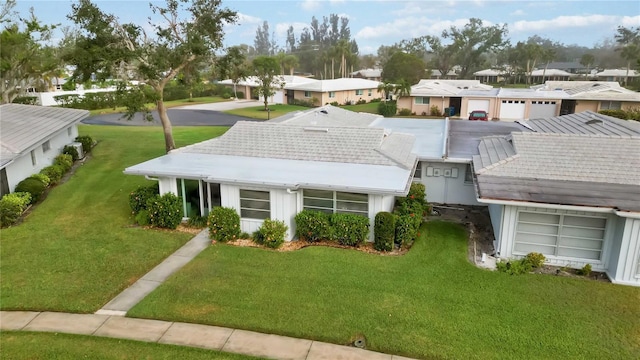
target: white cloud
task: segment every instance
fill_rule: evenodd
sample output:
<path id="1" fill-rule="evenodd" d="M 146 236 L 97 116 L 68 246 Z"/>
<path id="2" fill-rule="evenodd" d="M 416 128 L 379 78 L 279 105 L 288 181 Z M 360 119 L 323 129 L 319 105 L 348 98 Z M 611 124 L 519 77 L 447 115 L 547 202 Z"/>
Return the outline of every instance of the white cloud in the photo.
<path id="1" fill-rule="evenodd" d="M 401 36 L 401 40 L 425 35 L 435 35 L 439 36 L 443 30 L 448 29 L 452 26 L 457 27 L 463 27 L 468 23 L 468 19 L 446 20 L 440 20 L 436 21 L 424 16 L 418 17 L 408 17 L 396 19 L 392 22 L 385 23 L 375 26 L 367 26 L 356 33 L 355 37 L 357 40 L 380 39 L 392 36 Z M 483 21 L 484 26 L 490 25 Z"/>
<path id="2" fill-rule="evenodd" d="M 509 14 L 511 16 L 521 16 L 525 15 L 525 12 L 523 10 L 519 9 L 515 11 L 514 11 Z"/>
<path id="3" fill-rule="evenodd" d="M 620 20 L 620 24 L 625 27 L 635 27 L 640 26 L 640 15 L 636 15 L 638 16 L 625 16 Z"/>
<path id="4" fill-rule="evenodd" d="M 550 20 L 524 21 L 526 20 L 517 21 L 508 27 L 517 32 L 524 32 L 550 30 L 557 28 L 565 28 L 588 27 L 607 25 L 618 22 L 621 17 L 608 15 L 589 15 L 585 16 L 560 16 Z"/>
<path id="5" fill-rule="evenodd" d="M 306 11 L 312 11 L 317 10 L 321 8 L 321 2 L 317 0 L 306 0 L 299 4 L 301 8 Z"/>
<path id="6" fill-rule="evenodd" d="M 274 31 L 277 36 L 282 38 L 285 39 L 287 31 L 290 26 L 293 26 L 294 30 L 294 34 L 299 37 L 302 32 L 304 28 L 309 26 L 309 24 L 301 22 L 295 22 L 291 23 L 280 23 L 276 24 Z"/>
<path id="7" fill-rule="evenodd" d="M 237 23 L 239 25 L 260 24 L 264 21 L 261 18 L 245 14 L 239 13 L 237 13 L 238 18 Z"/>

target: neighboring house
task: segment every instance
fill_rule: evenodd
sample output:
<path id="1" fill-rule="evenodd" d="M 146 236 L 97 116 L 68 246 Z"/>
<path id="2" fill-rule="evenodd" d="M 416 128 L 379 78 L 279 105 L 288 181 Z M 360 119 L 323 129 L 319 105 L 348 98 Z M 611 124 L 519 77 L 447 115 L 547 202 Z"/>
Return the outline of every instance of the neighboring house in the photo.
<path id="1" fill-rule="evenodd" d="M 376 81 L 381 81 L 382 71 L 382 69 L 362 69 L 351 73 L 350 76 L 353 78 L 359 78 Z"/>
<path id="2" fill-rule="evenodd" d="M 491 83 L 495 84 L 499 83 L 504 82 L 507 75 L 504 70 L 496 69 L 487 69 L 474 72 L 475 79 L 483 83 Z"/>
<path id="3" fill-rule="evenodd" d="M 422 79 L 418 84 L 411 86 L 410 96 L 400 97 L 397 101 L 397 105 L 398 109 L 410 109 L 412 113 L 429 115 L 433 106 L 441 115 L 448 108 L 453 108 L 452 115 L 460 114 L 461 106 L 463 99 L 463 93 L 465 90 L 474 91 L 484 94 L 488 97 L 496 96 L 490 92 L 494 89 L 489 85 L 482 84 L 477 80 L 440 80 Z"/>
<path id="4" fill-rule="evenodd" d="M 625 83 L 627 78 L 632 81 L 640 76 L 639 72 L 635 70 L 619 69 L 606 69 L 602 71 L 595 74 L 596 79 L 601 81 L 618 82 Z"/>
<path id="5" fill-rule="evenodd" d="M 576 75 L 565 71 L 553 68 L 549 68 L 547 69 L 536 69 L 531 72 L 531 83 L 543 83 L 546 81 L 568 81 L 576 76 Z"/>
<path id="6" fill-rule="evenodd" d="M 0 105 L 0 172 L 1 194 L 11 193 L 19 182 L 53 163 L 54 158 L 59 155 L 64 147 L 73 143 L 78 135 L 77 124 L 89 115 L 88 111 L 82 110 L 14 104 Z"/>
<path id="7" fill-rule="evenodd" d="M 606 272 L 613 283 L 640 286 L 640 155 L 640 125 L 590 112 L 529 121 L 525 124 L 532 132 L 515 132 L 509 136 L 488 137 L 482 139 L 473 160 L 479 202 L 488 205 L 495 236 L 496 256 L 504 258 L 521 257 L 532 251 L 544 254 L 548 264 L 578 268 L 590 263 L 594 270 Z"/>
<path id="8" fill-rule="evenodd" d="M 286 98 L 286 93 L 285 88 L 290 85 L 297 85 L 302 83 L 319 81 L 315 79 L 306 77 L 291 75 L 280 75 L 278 80 L 284 85 L 282 86 L 276 86 L 275 93 L 267 102 L 274 104 L 282 104 L 287 103 Z M 258 80 L 255 76 L 251 76 L 241 80 L 234 86 L 233 80 L 229 79 L 220 81 L 217 83 L 225 86 L 233 91 L 234 90 L 243 94 L 246 99 L 254 98 L 255 99 L 259 99 L 255 89 L 259 86 Z"/>
<path id="9" fill-rule="evenodd" d="M 629 90 L 621 86 L 618 82 L 612 81 L 548 81 L 543 85 L 531 87 L 537 91 L 563 91 L 570 96 L 563 99 L 559 115 L 562 115 L 587 111 L 592 111 L 597 112 L 601 110 L 618 109 L 627 110 L 640 107 L 640 93 Z"/>
<path id="10" fill-rule="evenodd" d="M 541 69 L 545 69 L 543 68 L 561 70 L 573 74 L 586 74 L 589 70 L 588 68 L 578 62 L 552 62 L 545 64 L 541 64 L 536 68 Z"/>
<path id="11" fill-rule="evenodd" d="M 439 79 L 454 80 L 458 78 L 458 73 L 455 71 L 460 69 L 457 66 L 456 68 L 449 70 L 446 75 L 443 76 L 440 70 L 434 69 L 430 69 L 431 73 L 430 74 L 430 79 Z"/>

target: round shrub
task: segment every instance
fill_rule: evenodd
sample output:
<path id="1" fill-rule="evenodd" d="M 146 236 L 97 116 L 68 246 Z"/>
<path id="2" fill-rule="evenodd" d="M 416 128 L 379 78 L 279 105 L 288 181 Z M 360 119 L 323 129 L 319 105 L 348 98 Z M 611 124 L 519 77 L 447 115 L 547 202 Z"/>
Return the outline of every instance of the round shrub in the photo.
<path id="1" fill-rule="evenodd" d="M 395 238 L 395 243 L 401 246 L 411 244 L 415 239 L 417 235 L 417 227 L 416 229 L 414 218 L 409 215 L 402 215 L 396 217 Z"/>
<path id="2" fill-rule="evenodd" d="M 396 217 L 392 214 L 388 212 L 380 212 L 375 216 L 374 225 L 374 249 L 381 251 L 391 251 L 393 248 L 394 240 L 396 229 L 395 227 Z"/>
<path id="3" fill-rule="evenodd" d="M 26 209 L 31 202 L 31 194 L 26 192 L 15 192 L 13 193 L 4 195 L 0 200 L 0 226 L 3 227 L 9 226 L 15 223 Z"/>
<path id="4" fill-rule="evenodd" d="M 73 161 L 75 161 L 79 159 L 79 155 L 77 150 L 75 147 L 68 145 L 63 148 L 63 154 L 71 155 Z"/>
<path id="5" fill-rule="evenodd" d="M 315 242 L 321 240 L 327 240 L 332 239 L 332 231 L 328 214 L 318 211 L 308 210 L 304 210 L 295 216 L 296 230 L 296 234 L 299 239 L 310 242 Z"/>
<path id="6" fill-rule="evenodd" d="M 338 241 L 341 245 L 352 246 L 358 246 L 368 238 L 369 228 L 369 219 L 364 216 L 352 214 L 346 214 L 336 213 L 331 215 L 330 220 L 333 231 L 333 238 Z"/>
<path id="7" fill-rule="evenodd" d="M 57 156 L 56 156 L 54 160 L 54 165 L 58 165 L 62 167 L 64 169 L 64 173 L 70 170 L 73 164 L 73 159 L 71 155 L 65 154 L 61 154 Z"/>
<path id="8" fill-rule="evenodd" d="M 225 242 L 234 240 L 238 238 L 240 234 L 240 217 L 234 208 L 223 207 L 214 207 L 210 213 L 208 218 L 209 226 L 209 237 L 216 241 Z"/>
<path id="9" fill-rule="evenodd" d="M 45 187 L 49 186 L 51 182 L 50 178 L 46 175 L 41 173 L 37 174 L 34 174 L 29 177 L 30 178 L 36 179 L 42 182 L 45 186 Z"/>
<path id="10" fill-rule="evenodd" d="M 59 165 L 53 165 L 46 167 L 41 170 L 40 173 L 46 175 L 50 180 L 50 184 L 54 184 L 60 181 L 65 172 L 64 168 Z"/>
<path id="11" fill-rule="evenodd" d="M 82 136 L 79 136 L 74 140 L 81 143 L 83 148 L 83 152 L 86 153 L 90 152 L 93 145 L 93 140 L 90 136 L 86 135 Z"/>
<path id="12" fill-rule="evenodd" d="M 147 186 L 140 186 L 133 191 L 129 195 L 129 205 L 132 210 L 133 214 L 137 214 L 141 211 L 146 209 L 147 201 L 151 198 L 159 194 L 158 184 Z"/>
<path id="13" fill-rule="evenodd" d="M 524 261 L 528 262 L 533 268 L 537 268 L 542 267 L 546 259 L 544 255 L 540 253 L 532 252 L 530 253 L 529 253 L 524 257 Z"/>
<path id="14" fill-rule="evenodd" d="M 396 115 L 397 109 L 397 105 L 395 101 L 387 101 L 385 102 L 380 102 L 378 105 L 378 114 L 382 115 L 385 117 L 391 117 Z"/>
<path id="15" fill-rule="evenodd" d="M 136 214 L 135 219 L 136 223 L 140 226 L 146 226 L 150 225 L 150 219 L 149 212 L 146 210 L 141 210 Z"/>
<path id="16" fill-rule="evenodd" d="M 162 196 L 158 195 L 148 199 L 146 209 L 148 211 L 150 224 L 155 227 L 171 229 L 175 229 L 182 222 L 182 202 L 180 198 L 171 193 L 168 193 Z"/>
<path id="17" fill-rule="evenodd" d="M 264 219 L 263 223 L 259 229 L 255 233 L 253 240 L 257 243 L 265 246 L 271 248 L 277 248 L 281 246 L 284 241 L 288 228 L 283 221 L 267 219 Z"/>
<path id="18" fill-rule="evenodd" d="M 15 192 L 28 192 L 31 196 L 31 203 L 36 203 L 42 194 L 43 194 L 46 187 L 40 180 L 32 178 L 27 178 L 18 183 L 15 188 Z"/>

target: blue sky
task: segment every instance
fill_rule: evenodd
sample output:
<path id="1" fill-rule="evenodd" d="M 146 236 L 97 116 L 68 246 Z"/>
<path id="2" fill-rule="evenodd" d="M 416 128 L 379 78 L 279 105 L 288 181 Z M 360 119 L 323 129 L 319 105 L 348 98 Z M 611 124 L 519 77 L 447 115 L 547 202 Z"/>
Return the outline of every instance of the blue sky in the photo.
<path id="1" fill-rule="evenodd" d="M 536 35 L 566 44 L 576 44 L 590 47 L 614 35 L 617 26 L 633 27 L 640 26 L 640 1 L 521 1 L 511 0 L 493 1 L 479 0 L 455 1 L 391 1 L 373 0 L 365 1 L 341 0 L 267 1 L 223 0 L 223 5 L 238 12 L 239 18 L 238 24 L 226 27 L 225 45 L 253 44 L 256 29 L 265 19 L 283 47 L 287 28 L 293 24 L 297 37 L 315 15 L 319 20 L 333 13 L 348 17 L 352 35 L 357 40 L 361 54 L 374 53 L 380 45 L 390 45 L 403 39 L 424 35 L 439 35 L 451 26 L 461 27 L 472 17 L 480 18 L 488 25 L 507 23 L 510 38 L 513 43 L 526 39 L 530 36 Z M 38 18 L 45 23 L 60 23 L 68 25 L 67 15 L 70 11 L 72 2 L 68 0 L 42 0 L 38 1 L 18 0 L 17 12 L 27 15 L 29 7 L 33 7 Z M 144 26 L 149 15 L 149 1 L 93 0 L 100 8 L 118 16 L 122 22 L 134 22 Z"/>

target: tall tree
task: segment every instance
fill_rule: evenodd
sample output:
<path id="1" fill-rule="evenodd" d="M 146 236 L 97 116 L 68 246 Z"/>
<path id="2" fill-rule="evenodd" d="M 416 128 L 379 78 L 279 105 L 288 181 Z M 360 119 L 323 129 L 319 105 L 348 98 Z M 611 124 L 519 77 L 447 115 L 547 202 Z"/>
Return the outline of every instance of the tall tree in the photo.
<path id="1" fill-rule="evenodd" d="M 628 85 L 629 72 L 633 63 L 637 62 L 640 57 L 640 27 L 630 28 L 619 26 L 615 38 L 619 46 L 616 50 L 620 51 L 621 57 L 627 61 L 625 81 L 625 86 Z"/>
<path id="2" fill-rule="evenodd" d="M 289 26 L 287 30 L 286 41 L 286 48 L 289 53 L 295 52 L 296 48 L 296 39 L 293 26 Z"/>
<path id="3" fill-rule="evenodd" d="M 587 68 L 587 73 L 586 71 L 585 77 L 589 77 L 591 68 L 595 62 L 595 58 L 592 54 L 588 53 L 582 56 L 579 63 Z"/>
<path id="4" fill-rule="evenodd" d="M 234 87 L 234 98 L 237 98 L 237 86 L 239 82 L 245 79 L 249 76 L 249 69 L 246 63 L 246 57 L 244 49 L 239 46 L 233 46 L 226 49 L 226 54 L 219 59 L 217 66 L 219 78 L 224 79 L 228 78 L 232 80 Z"/>
<path id="5" fill-rule="evenodd" d="M 258 55 L 266 55 L 271 56 L 276 54 L 277 50 L 277 44 L 275 40 L 275 34 L 270 32 L 268 22 L 264 21 L 262 26 L 257 28 L 255 37 L 254 42 L 254 47 Z"/>
<path id="6" fill-rule="evenodd" d="M 282 77 L 279 75 L 280 69 L 280 65 L 275 57 L 263 56 L 257 56 L 252 62 L 253 75 L 256 76 L 258 83 L 257 91 L 258 95 L 263 97 L 264 105 L 264 109 L 268 112 L 268 101 L 269 97 L 273 96 L 278 88 L 282 88 L 284 84 Z"/>
<path id="7" fill-rule="evenodd" d="M 299 66 L 299 58 L 294 55 L 289 54 L 284 57 L 284 58 L 282 62 L 285 72 L 289 72 L 289 75 L 294 75 L 294 72 L 295 68 Z"/>
<path id="8" fill-rule="evenodd" d="M 214 51 L 222 47 L 223 25 L 236 22 L 236 13 L 226 8 L 221 8 L 221 0 L 167 0 L 164 6 L 150 4 L 151 12 L 157 19 L 149 19 L 149 26 L 153 29 L 154 35 L 147 34 L 145 28 L 139 25 L 130 23 L 121 24 L 115 15 L 105 13 L 89 0 L 82 0 L 72 5 L 72 12 L 68 17 L 84 30 L 77 42 L 78 52 L 69 55 L 68 59 L 76 68 L 74 76 L 87 80 L 95 73 L 110 75 L 116 72 L 114 67 L 125 68 L 127 74 L 149 85 L 162 124 L 167 152 L 175 148 L 171 124 L 163 99 L 164 87 L 172 80 L 187 66 L 209 59 Z M 139 110 L 147 111 L 144 105 L 145 97 L 135 97 L 141 101 L 132 101 L 127 108 L 127 116 L 131 117 Z M 99 46 L 104 46 L 105 51 L 99 51 Z"/>
<path id="9" fill-rule="evenodd" d="M 405 81 L 411 84 L 416 84 L 424 77 L 425 71 L 425 65 L 423 60 L 413 55 L 402 52 L 397 52 L 391 56 L 391 57 L 383 67 L 382 77 L 383 81 L 389 82 L 397 84 Z"/>
<path id="10" fill-rule="evenodd" d="M 454 44 L 443 45 L 440 38 L 432 36 L 424 36 L 424 42 L 431 48 L 432 57 L 429 63 L 430 67 L 439 71 L 442 76 L 445 77 L 452 70 L 455 65 L 457 50 Z"/>

